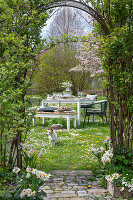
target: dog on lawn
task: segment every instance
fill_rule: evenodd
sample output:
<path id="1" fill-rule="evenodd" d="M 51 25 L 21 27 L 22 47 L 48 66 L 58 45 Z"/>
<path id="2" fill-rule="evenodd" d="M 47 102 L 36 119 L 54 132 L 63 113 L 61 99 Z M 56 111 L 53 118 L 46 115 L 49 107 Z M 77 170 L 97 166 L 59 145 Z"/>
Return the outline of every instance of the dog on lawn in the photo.
<path id="1" fill-rule="evenodd" d="M 49 144 L 52 146 L 54 146 L 56 141 L 57 141 L 57 135 L 55 131 L 51 128 L 50 128 L 46 131 L 49 131 L 45 134 L 48 136 L 49 140 Z"/>

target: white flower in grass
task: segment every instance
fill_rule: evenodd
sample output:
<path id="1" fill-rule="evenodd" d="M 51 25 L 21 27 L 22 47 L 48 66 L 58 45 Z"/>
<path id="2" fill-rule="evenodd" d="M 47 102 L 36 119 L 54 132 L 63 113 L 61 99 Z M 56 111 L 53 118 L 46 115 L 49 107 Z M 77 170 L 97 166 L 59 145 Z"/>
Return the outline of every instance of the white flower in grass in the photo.
<path id="1" fill-rule="evenodd" d="M 26 172 L 29 173 L 31 172 L 31 168 L 28 166 L 27 165 Z"/>
<path id="2" fill-rule="evenodd" d="M 123 187 L 119 190 L 122 192 L 123 192 L 125 188 Z"/>
<path id="3" fill-rule="evenodd" d="M 23 198 L 26 194 L 26 189 L 23 189 L 21 193 L 20 192 L 20 197 Z"/>
<path id="4" fill-rule="evenodd" d="M 27 197 L 31 197 L 31 192 L 33 191 L 29 188 L 30 189 L 26 189 L 26 193 Z"/>
<path id="5" fill-rule="evenodd" d="M 30 173 L 27 173 L 26 178 L 29 178 L 30 177 Z"/>
<path id="6" fill-rule="evenodd" d="M 104 156 L 109 156 L 110 152 L 108 151 L 107 150 L 104 154 Z"/>
<path id="7" fill-rule="evenodd" d="M 31 173 L 32 171 L 32 174 L 36 174 L 37 170 L 36 169 L 32 169 Z"/>
<path id="8" fill-rule="evenodd" d="M 100 150 L 102 153 L 104 150 L 104 149 L 101 145 Z"/>
<path id="9" fill-rule="evenodd" d="M 33 148 L 32 150 L 31 148 L 28 152 L 27 150 L 27 154 L 29 158 L 31 157 L 34 152 Z"/>
<path id="10" fill-rule="evenodd" d="M 106 162 L 106 160 L 104 156 L 101 158 L 103 164 L 107 163 Z"/>
<path id="11" fill-rule="evenodd" d="M 111 158 L 113 158 L 113 153 L 110 153 L 109 156 Z"/>
<path id="12" fill-rule="evenodd" d="M 32 193 L 31 191 L 31 196 L 35 196 L 36 192 L 37 191 L 33 191 Z"/>
<path id="13" fill-rule="evenodd" d="M 14 167 L 14 169 L 12 171 L 17 174 L 18 174 L 18 173 L 20 170 L 20 168 L 16 167 Z"/>

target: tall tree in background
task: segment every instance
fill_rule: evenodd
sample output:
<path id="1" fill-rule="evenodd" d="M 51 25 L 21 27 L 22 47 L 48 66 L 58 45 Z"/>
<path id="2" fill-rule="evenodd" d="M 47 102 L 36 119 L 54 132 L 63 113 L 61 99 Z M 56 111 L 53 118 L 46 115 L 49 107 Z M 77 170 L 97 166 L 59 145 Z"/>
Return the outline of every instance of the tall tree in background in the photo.
<path id="1" fill-rule="evenodd" d="M 70 34 L 71 35 L 79 36 L 87 34 L 85 32 L 86 24 L 88 25 L 86 21 L 88 17 L 88 22 L 90 18 L 89 18 L 87 14 L 86 18 L 87 17 L 85 20 L 82 16 L 82 11 L 78 11 L 77 9 L 65 7 L 66 8 L 59 8 L 59 10 L 57 10 L 53 18 L 55 19 L 50 23 L 49 27 L 48 36 L 55 37 L 61 35 L 61 36 L 65 34 L 66 35 Z M 89 32 L 91 28 L 90 29 L 87 27 L 88 32 Z"/>
<path id="2" fill-rule="evenodd" d="M 59 45 L 59 46 L 54 47 L 49 50 L 48 50 L 43 54 L 41 56 L 39 60 L 39 64 L 37 68 L 37 72 L 34 78 L 33 83 L 34 83 L 36 88 L 38 88 L 40 94 L 46 93 L 50 93 L 51 94 L 54 92 L 62 92 L 61 83 L 68 80 L 72 80 L 71 75 L 70 71 L 69 73 L 70 68 L 75 66 L 78 62 L 78 60 L 76 57 L 76 52 L 68 45 L 63 46 Z"/>

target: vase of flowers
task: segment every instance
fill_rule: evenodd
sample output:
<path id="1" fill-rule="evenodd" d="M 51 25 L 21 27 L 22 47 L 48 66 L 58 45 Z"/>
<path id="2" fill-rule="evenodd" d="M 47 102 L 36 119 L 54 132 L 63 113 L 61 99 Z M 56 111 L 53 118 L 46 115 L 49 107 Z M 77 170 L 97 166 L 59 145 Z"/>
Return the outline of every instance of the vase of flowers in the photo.
<path id="1" fill-rule="evenodd" d="M 72 85 L 71 82 L 67 81 L 68 82 L 64 82 L 61 84 L 61 88 L 62 87 L 66 89 L 63 91 L 63 96 L 66 97 L 71 97 L 71 89 L 70 89 Z"/>

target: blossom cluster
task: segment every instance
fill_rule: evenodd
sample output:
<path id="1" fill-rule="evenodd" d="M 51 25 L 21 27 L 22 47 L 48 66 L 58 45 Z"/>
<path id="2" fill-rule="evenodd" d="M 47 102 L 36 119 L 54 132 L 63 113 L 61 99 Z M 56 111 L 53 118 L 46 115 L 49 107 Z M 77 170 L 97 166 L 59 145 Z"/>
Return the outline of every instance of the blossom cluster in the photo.
<path id="1" fill-rule="evenodd" d="M 117 173 L 113 173 L 115 174 L 107 175 L 105 178 L 106 180 L 110 182 L 113 182 L 114 180 L 119 178 L 121 176 Z"/>
<path id="2" fill-rule="evenodd" d="M 32 169 L 31 173 L 36 175 L 37 178 L 39 178 L 44 181 L 48 180 L 48 179 L 50 176 L 51 175 L 44 172 L 40 171 L 36 169 Z"/>
<path id="3" fill-rule="evenodd" d="M 108 138 L 107 137 L 104 141 L 105 144 L 109 144 L 110 145 L 111 144 L 111 140 Z"/>
<path id="4" fill-rule="evenodd" d="M 27 165 L 26 171 L 27 173 L 26 178 L 29 178 L 31 175 L 32 174 L 36 175 L 37 178 L 39 178 L 44 181 L 48 180 L 48 179 L 50 176 L 50 174 L 48 174 L 42 171 L 32 168 L 31 168 L 28 166 Z M 31 173 L 31 174 L 30 175 L 30 173 Z"/>
<path id="5" fill-rule="evenodd" d="M 20 194 L 21 199 L 22 198 L 26 196 L 29 197 L 35 196 L 36 192 L 37 191 L 32 191 L 30 188 L 26 189 L 24 188 Z"/>
<path id="6" fill-rule="evenodd" d="M 18 173 L 20 170 L 20 168 L 16 167 L 14 167 L 12 171 L 17 174 L 18 174 Z"/>
<path id="7" fill-rule="evenodd" d="M 24 190 L 22 185 L 21 190 L 22 192 L 20 194 L 20 196 L 21 198 L 26 197 L 32 197 L 38 194 L 40 186 L 42 185 L 39 185 L 43 183 L 43 181 L 47 181 L 50 176 L 50 174 L 48 174 L 42 171 L 32 168 L 29 166 L 28 167 L 27 165 L 26 172 L 25 176 L 23 175 L 22 174 L 22 179 L 20 179 L 19 184 L 22 183 L 24 183 L 24 185 L 28 185 L 26 186 L 30 188 L 24 188 Z M 32 183 L 31 179 L 31 177 L 32 179 L 35 174 L 36 181 L 37 187 L 33 187 L 35 186 L 31 185 L 35 183 Z M 12 171 L 17 174 L 20 170 L 18 167 L 14 167 L 14 169 Z M 31 187 L 32 188 L 33 188 L 37 191 L 32 191 Z M 25 177 L 27 178 L 25 180 L 24 176 Z M 42 181 L 37 180 L 39 179 Z"/>
<path id="8" fill-rule="evenodd" d="M 98 154 L 103 152 L 104 150 L 105 149 L 101 146 L 100 148 L 93 148 L 92 146 L 92 151 L 94 154 Z"/>
<path id="9" fill-rule="evenodd" d="M 25 152 L 29 159 L 30 158 L 33 156 L 31 155 L 38 154 L 39 157 L 42 153 L 41 151 L 37 151 L 35 150 L 35 146 L 30 144 L 27 142 L 23 143 L 22 144 L 21 142 L 20 147 L 22 150 L 23 151 Z"/>
<path id="10" fill-rule="evenodd" d="M 123 177 L 122 180 L 122 185 L 123 187 L 121 189 L 122 192 L 125 188 L 129 188 L 128 191 L 128 192 L 132 192 L 133 190 L 133 179 L 129 180 L 131 181 L 126 180 L 126 177 Z"/>
<path id="11" fill-rule="evenodd" d="M 113 157 L 113 149 L 111 147 L 107 152 L 106 150 L 101 159 L 103 164 L 109 163 Z"/>

